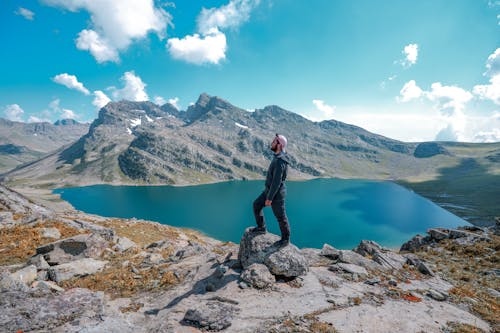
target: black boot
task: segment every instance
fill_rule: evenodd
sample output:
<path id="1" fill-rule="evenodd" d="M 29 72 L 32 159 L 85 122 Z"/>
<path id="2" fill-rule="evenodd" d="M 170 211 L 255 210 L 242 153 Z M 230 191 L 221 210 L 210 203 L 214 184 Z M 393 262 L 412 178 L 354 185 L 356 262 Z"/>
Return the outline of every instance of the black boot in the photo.
<path id="1" fill-rule="evenodd" d="M 286 216 L 279 218 L 278 219 L 279 225 L 281 233 L 281 239 L 277 242 L 276 243 L 277 246 L 282 247 L 289 245 L 290 241 L 290 229 L 288 221 Z"/>
<path id="2" fill-rule="evenodd" d="M 255 233 L 265 233 L 267 232 L 265 224 L 264 218 L 263 216 L 259 216 L 256 218 L 257 226 L 250 229 L 250 232 Z"/>

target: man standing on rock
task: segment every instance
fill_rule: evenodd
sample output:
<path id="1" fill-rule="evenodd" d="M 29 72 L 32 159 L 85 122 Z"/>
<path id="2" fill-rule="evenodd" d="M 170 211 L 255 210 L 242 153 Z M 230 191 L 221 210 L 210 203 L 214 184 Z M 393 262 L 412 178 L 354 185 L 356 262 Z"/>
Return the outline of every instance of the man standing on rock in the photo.
<path id="1" fill-rule="evenodd" d="M 257 227 L 252 228 L 251 232 L 266 233 L 266 226 L 262 209 L 266 206 L 271 206 L 274 214 L 279 224 L 281 232 L 281 240 L 277 242 L 277 246 L 285 246 L 289 244 L 290 240 L 290 229 L 285 209 L 285 205 L 286 189 L 285 182 L 288 170 L 289 158 L 285 150 L 287 143 L 286 137 L 282 135 L 277 134 L 271 144 L 271 149 L 274 153 L 274 157 L 268 169 L 265 184 L 265 189 L 257 198 L 253 203 L 253 209 Z"/>

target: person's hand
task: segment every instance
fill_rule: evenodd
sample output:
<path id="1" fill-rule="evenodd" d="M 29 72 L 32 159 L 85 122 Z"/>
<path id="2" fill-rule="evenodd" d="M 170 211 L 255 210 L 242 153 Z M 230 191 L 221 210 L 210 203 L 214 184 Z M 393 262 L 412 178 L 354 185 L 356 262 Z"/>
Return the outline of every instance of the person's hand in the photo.
<path id="1" fill-rule="evenodd" d="M 272 202 L 271 200 L 266 200 L 265 202 L 265 206 L 271 206 Z"/>

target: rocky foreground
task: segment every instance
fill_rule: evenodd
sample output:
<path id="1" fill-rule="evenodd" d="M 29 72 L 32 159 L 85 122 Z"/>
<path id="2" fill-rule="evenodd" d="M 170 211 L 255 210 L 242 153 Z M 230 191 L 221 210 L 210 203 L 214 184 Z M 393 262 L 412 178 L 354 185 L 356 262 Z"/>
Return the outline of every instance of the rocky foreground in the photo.
<path id="1" fill-rule="evenodd" d="M 58 213 L 34 203 L 8 188 L 0 186 L 0 332 L 189 332 L 212 331 L 239 332 L 500 332 L 499 254 L 500 240 L 498 225 L 488 229 L 466 227 L 455 230 L 431 229 L 426 236 L 418 235 L 404 244 L 399 252 L 390 251 L 371 241 L 363 241 L 353 250 L 339 250 L 326 243 L 322 249 L 299 249 L 293 245 L 279 248 L 275 243 L 279 238 L 272 234 L 256 234 L 244 230 L 240 244 L 223 243 L 190 230 L 170 227 L 147 221 L 106 218 L 70 211 Z"/>

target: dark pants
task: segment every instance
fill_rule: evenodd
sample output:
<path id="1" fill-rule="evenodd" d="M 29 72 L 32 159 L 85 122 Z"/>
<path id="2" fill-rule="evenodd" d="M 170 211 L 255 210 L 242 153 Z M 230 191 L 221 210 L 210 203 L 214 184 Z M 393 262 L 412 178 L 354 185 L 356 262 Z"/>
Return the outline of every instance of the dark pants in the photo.
<path id="1" fill-rule="evenodd" d="M 275 216 L 278 221 L 281 233 L 282 239 L 290 239 L 290 229 L 285 209 L 285 193 L 278 193 L 272 201 L 271 207 L 273 212 Z M 262 227 L 266 226 L 263 213 L 263 209 L 265 206 L 266 192 L 264 191 L 257 197 L 253 203 L 253 210 L 256 221 L 257 226 Z"/>

